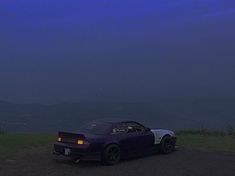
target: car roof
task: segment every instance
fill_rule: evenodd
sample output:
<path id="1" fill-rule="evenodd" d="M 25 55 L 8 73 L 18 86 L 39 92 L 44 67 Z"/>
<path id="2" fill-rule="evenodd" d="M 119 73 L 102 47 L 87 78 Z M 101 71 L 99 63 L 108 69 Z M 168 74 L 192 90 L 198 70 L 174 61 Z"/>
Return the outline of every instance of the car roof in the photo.
<path id="1" fill-rule="evenodd" d="M 93 122 L 99 122 L 110 123 L 114 123 L 112 124 L 116 123 L 131 122 L 136 122 L 133 120 L 121 118 L 108 118 L 104 119 L 98 119 Z"/>

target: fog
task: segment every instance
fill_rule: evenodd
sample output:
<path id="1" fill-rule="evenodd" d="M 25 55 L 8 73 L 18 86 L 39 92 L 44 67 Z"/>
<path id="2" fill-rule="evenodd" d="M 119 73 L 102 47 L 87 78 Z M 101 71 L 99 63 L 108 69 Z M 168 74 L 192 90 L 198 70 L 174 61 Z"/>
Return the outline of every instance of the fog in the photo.
<path id="1" fill-rule="evenodd" d="M 27 102 L 50 102 L 73 101 L 153 101 L 160 98 L 204 97 L 208 98 L 235 97 L 235 83 L 234 79 L 235 69 L 235 34 L 235 2 L 231 0 L 216 1 L 212 0 L 137 0 L 133 1 L 129 0 L 114 1 L 106 0 L 101 1 L 91 0 L 81 1 L 73 0 L 69 1 L 55 0 L 48 1 L 44 0 L 38 1 L 27 0 L 23 1 L 13 1 L 1 0 L 0 6 L 0 100 L 22 103 Z"/>

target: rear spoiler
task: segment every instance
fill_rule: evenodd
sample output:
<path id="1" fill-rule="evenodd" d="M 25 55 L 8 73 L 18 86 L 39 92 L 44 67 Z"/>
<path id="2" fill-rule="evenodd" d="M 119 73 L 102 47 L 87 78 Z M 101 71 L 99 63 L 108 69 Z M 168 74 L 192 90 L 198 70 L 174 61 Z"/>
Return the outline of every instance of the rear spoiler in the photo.
<path id="1" fill-rule="evenodd" d="M 58 134 L 58 136 L 64 138 L 64 137 L 67 138 L 65 137 L 70 138 L 74 138 L 85 139 L 85 135 L 81 134 L 74 133 L 70 132 L 65 132 L 59 131 Z"/>

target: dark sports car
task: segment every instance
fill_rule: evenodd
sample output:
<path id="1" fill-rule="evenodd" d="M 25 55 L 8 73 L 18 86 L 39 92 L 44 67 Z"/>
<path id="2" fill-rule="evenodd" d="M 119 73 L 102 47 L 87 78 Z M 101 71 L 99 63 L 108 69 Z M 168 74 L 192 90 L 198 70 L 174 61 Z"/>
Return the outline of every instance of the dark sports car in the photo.
<path id="1" fill-rule="evenodd" d="M 142 154 L 149 152 L 153 152 L 158 150 L 165 154 L 171 153 L 175 149 L 176 138 L 175 133 L 169 130 L 157 129 L 152 129 L 148 128 L 137 122 L 129 120 L 122 120 L 113 119 L 109 120 L 100 120 L 91 122 L 86 125 L 82 127 L 76 132 L 71 133 L 69 132 L 58 132 L 58 137 L 57 141 L 54 145 L 54 154 L 66 156 L 77 161 L 81 159 L 86 160 L 100 160 L 104 163 L 110 165 L 116 164 L 122 159 L 127 157 L 134 156 Z"/>

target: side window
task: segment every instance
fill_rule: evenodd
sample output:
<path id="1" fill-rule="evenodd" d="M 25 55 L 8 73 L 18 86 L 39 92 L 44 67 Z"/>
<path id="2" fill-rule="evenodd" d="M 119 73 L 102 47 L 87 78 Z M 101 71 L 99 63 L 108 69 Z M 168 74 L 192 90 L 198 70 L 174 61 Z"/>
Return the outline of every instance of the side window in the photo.
<path id="1" fill-rule="evenodd" d="M 125 124 L 118 124 L 117 126 L 112 129 L 112 134 L 118 134 L 123 133 L 127 133 L 127 128 Z"/>
<path id="2" fill-rule="evenodd" d="M 128 133 L 139 132 L 144 132 L 145 131 L 145 127 L 137 123 L 133 122 L 129 122 L 127 123 L 126 124 Z"/>

